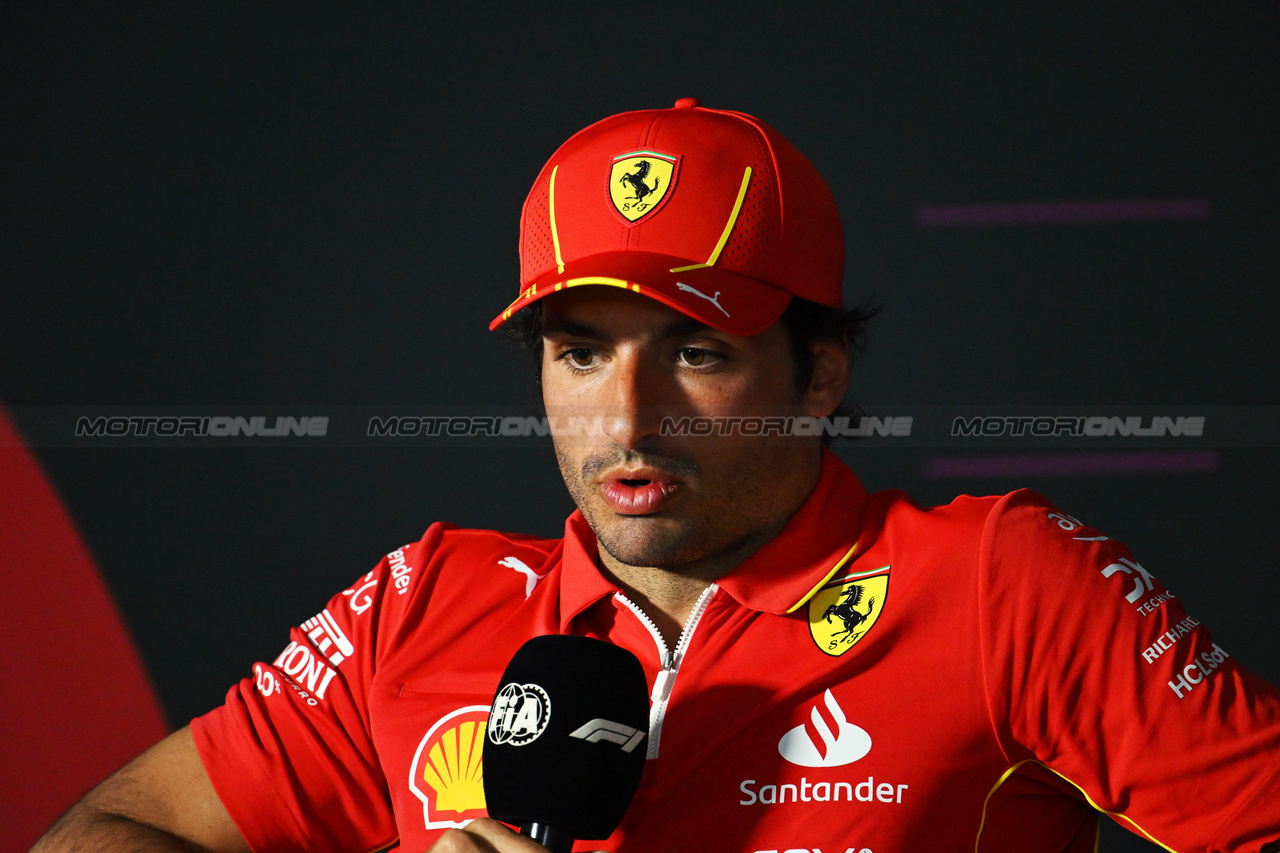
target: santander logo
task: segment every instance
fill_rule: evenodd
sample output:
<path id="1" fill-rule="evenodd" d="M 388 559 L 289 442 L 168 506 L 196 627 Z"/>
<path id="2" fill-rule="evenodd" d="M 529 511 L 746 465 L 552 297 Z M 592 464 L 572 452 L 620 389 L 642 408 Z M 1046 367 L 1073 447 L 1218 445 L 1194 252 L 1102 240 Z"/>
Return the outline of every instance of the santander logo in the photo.
<path id="1" fill-rule="evenodd" d="M 871 738 L 865 730 L 849 722 L 829 689 L 824 692 L 823 705 L 815 703 L 810 712 L 810 721 L 821 743 L 815 742 L 806 725 L 797 726 L 783 735 L 778 744 L 778 750 L 781 756 L 790 763 L 807 767 L 835 767 L 853 763 L 868 754 L 872 745 Z"/>

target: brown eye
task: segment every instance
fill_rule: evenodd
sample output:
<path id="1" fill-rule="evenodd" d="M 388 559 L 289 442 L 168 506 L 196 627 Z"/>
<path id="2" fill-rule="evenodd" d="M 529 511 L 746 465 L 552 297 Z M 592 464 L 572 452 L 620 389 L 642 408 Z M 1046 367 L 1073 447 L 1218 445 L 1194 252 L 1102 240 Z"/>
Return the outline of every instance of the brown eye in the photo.
<path id="1" fill-rule="evenodd" d="M 705 350 L 690 348 L 681 351 L 681 360 L 686 364 L 690 366 L 699 366 L 705 363 L 707 359 L 707 354 Z"/>
<path id="2" fill-rule="evenodd" d="M 594 360 L 595 354 L 592 350 L 581 348 L 576 348 L 568 351 L 566 355 L 569 361 L 576 367 L 584 368 L 591 366 Z"/>

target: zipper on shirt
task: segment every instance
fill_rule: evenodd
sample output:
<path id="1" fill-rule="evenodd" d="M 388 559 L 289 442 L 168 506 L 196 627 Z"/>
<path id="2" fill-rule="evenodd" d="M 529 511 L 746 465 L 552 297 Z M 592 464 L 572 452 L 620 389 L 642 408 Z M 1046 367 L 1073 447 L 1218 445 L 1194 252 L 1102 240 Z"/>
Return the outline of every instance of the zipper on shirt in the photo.
<path id="1" fill-rule="evenodd" d="M 642 624 L 649 630 L 656 644 L 662 665 L 655 679 L 651 700 L 647 759 L 657 759 L 661 734 L 666 709 L 680 666 L 697 625 L 712 597 L 719 587 L 713 582 L 700 595 L 683 628 L 674 651 L 670 650 L 656 625 L 646 613 L 620 591 L 615 593 L 615 597 L 633 611 Z"/>

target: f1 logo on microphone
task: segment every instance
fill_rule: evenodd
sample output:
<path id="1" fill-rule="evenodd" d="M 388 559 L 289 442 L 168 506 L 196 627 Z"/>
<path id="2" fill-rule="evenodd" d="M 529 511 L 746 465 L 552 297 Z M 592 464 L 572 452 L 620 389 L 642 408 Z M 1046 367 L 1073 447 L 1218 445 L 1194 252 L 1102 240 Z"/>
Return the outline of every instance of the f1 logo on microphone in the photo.
<path id="1" fill-rule="evenodd" d="M 624 752 L 631 753 L 645 736 L 646 732 L 623 724 L 599 718 L 595 718 L 570 733 L 571 737 L 579 738 L 591 743 L 606 742 L 619 744 Z"/>

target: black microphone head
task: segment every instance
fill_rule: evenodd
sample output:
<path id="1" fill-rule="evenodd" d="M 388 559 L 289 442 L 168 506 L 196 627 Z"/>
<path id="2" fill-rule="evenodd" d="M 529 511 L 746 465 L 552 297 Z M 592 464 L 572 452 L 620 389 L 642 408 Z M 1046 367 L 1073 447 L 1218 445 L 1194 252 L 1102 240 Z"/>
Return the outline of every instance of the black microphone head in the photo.
<path id="1" fill-rule="evenodd" d="M 647 684 L 642 667 L 633 654 L 610 643 L 578 636 L 548 635 L 530 639 L 516 652 L 503 675 L 490 712 L 483 757 L 485 797 L 489 816 L 512 825 L 545 824 L 570 832 L 575 838 L 597 840 L 610 836 L 624 815 L 638 787 L 646 759 L 649 709 Z"/>

